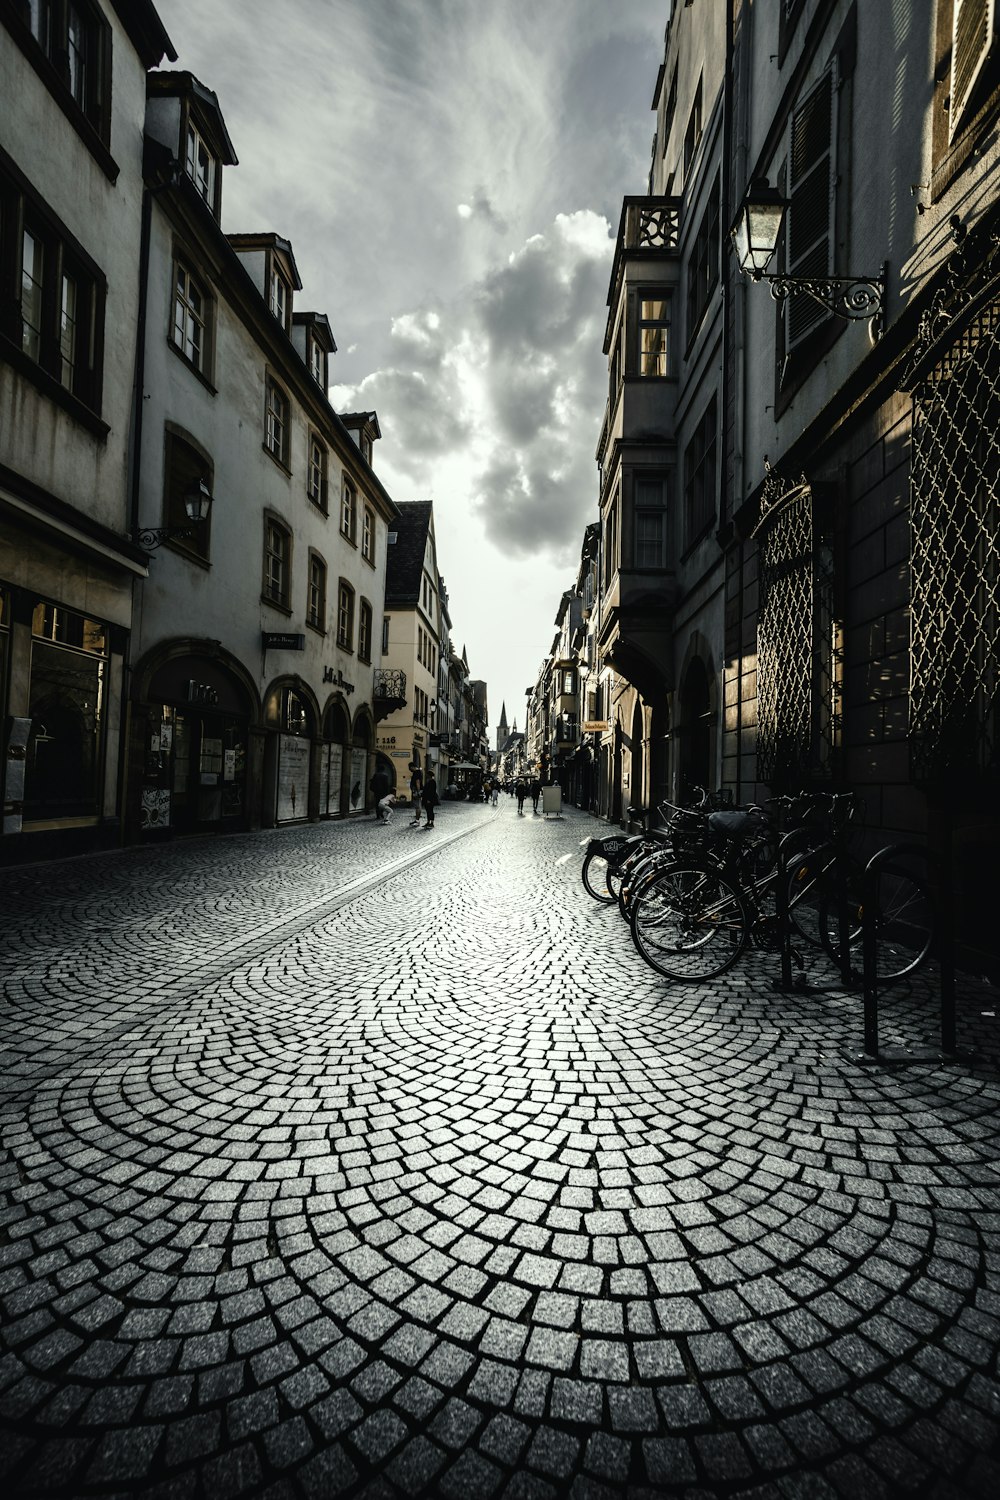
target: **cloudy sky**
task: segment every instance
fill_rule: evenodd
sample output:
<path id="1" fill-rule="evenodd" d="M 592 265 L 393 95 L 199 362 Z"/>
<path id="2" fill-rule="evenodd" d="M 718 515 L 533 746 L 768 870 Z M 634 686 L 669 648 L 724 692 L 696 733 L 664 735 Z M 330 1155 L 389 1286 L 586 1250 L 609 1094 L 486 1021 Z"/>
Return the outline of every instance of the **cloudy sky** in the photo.
<path id="1" fill-rule="evenodd" d="M 396 501 L 434 501 L 440 568 L 449 591 L 455 645 L 466 645 L 472 674 L 487 679 L 493 727 L 505 698 L 509 719 L 524 725 L 524 695 L 551 643 L 560 595 L 574 580 L 584 526 L 596 516 L 597 473 L 594 455 L 606 398 L 606 364 L 602 351 L 608 280 L 623 195 L 644 192 L 654 120 L 650 108 L 670 0 L 280 0 L 157 0 L 179 62 L 217 93 L 241 165 L 226 171 L 223 212 L 227 232 L 274 230 L 291 240 L 304 286 L 297 306 L 327 312 L 337 341 L 331 396 L 337 410 L 375 409 L 382 429 L 374 465 Z"/>

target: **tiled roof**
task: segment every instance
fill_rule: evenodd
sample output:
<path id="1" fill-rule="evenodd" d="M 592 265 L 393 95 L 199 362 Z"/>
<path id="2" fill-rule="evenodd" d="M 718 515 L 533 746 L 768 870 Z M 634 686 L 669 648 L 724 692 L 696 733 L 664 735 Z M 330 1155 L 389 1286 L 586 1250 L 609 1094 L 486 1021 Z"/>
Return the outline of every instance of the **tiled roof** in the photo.
<path id="1" fill-rule="evenodd" d="M 390 527 L 398 539 L 387 548 L 386 590 L 386 603 L 415 605 L 419 602 L 426 545 L 432 510 L 432 501 L 420 502 L 404 502 L 397 505 L 398 517 Z"/>

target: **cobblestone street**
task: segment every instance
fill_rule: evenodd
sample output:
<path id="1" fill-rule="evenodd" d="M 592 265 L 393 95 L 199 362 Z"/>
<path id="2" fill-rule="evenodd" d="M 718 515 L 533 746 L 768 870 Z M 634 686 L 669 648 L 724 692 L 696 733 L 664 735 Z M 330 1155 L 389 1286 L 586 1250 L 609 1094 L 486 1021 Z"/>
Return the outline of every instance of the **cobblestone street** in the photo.
<path id="1" fill-rule="evenodd" d="M 976 1497 L 1000 1494 L 1000 1216 L 996 992 L 983 984 L 960 986 L 960 1041 L 977 1059 L 888 1068 L 861 1063 L 861 1000 L 832 986 L 794 997 L 773 993 L 774 956 L 758 955 L 710 987 L 671 987 L 638 959 L 616 910 L 591 902 L 578 880 L 583 841 L 597 829 L 583 814 L 520 818 L 507 797 L 499 808 L 445 803 L 434 831 L 362 821 L 160 846 L 0 873 L 4 957 L 0 1247 L 2 1475 L 7 1496 L 530 1497 Z M 934 1039 L 933 980 L 914 983 L 885 999 L 886 1037 Z"/>

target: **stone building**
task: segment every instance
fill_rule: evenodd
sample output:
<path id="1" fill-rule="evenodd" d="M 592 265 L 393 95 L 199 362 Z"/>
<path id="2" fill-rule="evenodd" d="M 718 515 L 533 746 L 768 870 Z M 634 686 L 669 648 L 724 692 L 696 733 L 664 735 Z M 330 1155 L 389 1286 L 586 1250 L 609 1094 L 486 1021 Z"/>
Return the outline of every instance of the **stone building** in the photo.
<path id="1" fill-rule="evenodd" d="M 141 326 L 142 421 L 137 443 L 134 531 L 154 545 L 133 636 L 128 804 L 131 830 L 145 837 L 267 826 L 365 811 L 375 751 L 374 672 L 381 641 L 387 535 L 396 509 L 373 469 L 375 413 L 335 414 L 327 395 L 334 338 L 326 315 L 295 306 L 302 285 L 291 242 L 274 232 L 224 234 L 220 225 L 224 176 L 237 162 L 216 95 L 189 72 L 154 72 L 148 83 L 142 275 L 147 294 Z M 185 506 L 193 486 L 213 497 L 208 520 L 186 528 Z"/>
<path id="2" fill-rule="evenodd" d="M 400 503 L 389 537 L 379 684 L 376 703 L 380 762 L 390 775 L 394 788 L 405 791 L 410 763 L 417 763 L 424 771 L 440 769 L 440 745 L 436 742 L 441 642 L 446 630 L 439 593 L 439 576 L 432 502 Z"/>
<path id="3" fill-rule="evenodd" d="M 81 7 L 0 7 L 0 569 L 0 775 L 4 789 L 0 860 L 34 859 L 117 844 L 122 812 L 123 700 L 136 586 L 146 575 L 147 557 L 130 534 L 135 335 L 139 313 L 143 128 L 147 71 L 176 56 L 153 6 L 143 0 Z"/>

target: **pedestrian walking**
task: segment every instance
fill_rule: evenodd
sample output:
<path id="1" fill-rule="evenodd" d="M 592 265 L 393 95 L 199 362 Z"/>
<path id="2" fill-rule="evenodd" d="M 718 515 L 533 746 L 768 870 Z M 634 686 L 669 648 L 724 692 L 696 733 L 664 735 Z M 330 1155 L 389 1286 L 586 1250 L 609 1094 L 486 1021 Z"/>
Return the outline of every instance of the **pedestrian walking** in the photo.
<path id="1" fill-rule="evenodd" d="M 491 804 L 494 808 L 498 806 L 498 800 L 500 787 L 498 781 L 494 780 L 492 784 L 491 800 Z"/>
<path id="2" fill-rule="evenodd" d="M 533 813 L 537 815 L 539 799 L 541 792 L 541 784 L 540 780 L 537 776 L 532 778 L 530 786 L 530 793 L 532 801 Z"/>
<path id="3" fill-rule="evenodd" d="M 410 773 L 409 785 L 413 816 L 411 820 L 411 826 L 419 825 L 423 785 L 423 776 L 418 763 L 411 763 L 409 767 Z"/>
<path id="4" fill-rule="evenodd" d="M 391 784 L 389 776 L 383 768 L 379 767 L 375 770 L 370 782 L 370 787 L 375 803 L 375 816 L 378 821 L 382 820 L 383 814 L 381 810 L 383 801 L 389 794 L 391 790 Z"/>
<path id="5" fill-rule="evenodd" d="M 394 795 L 390 792 L 383 797 L 377 805 L 377 810 L 380 822 L 384 825 L 388 825 L 392 818 L 395 799 Z"/>
<path id="6" fill-rule="evenodd" d="M 436 779 L 432 769 L 428 774 L 423 786 L 422 795 L 422 802 L 426 820 L 424 826 L 429 829 L 434 827 L 434 821 L 435 809 L 439 802 Z"/>
<path id="7" fill-rule="evenodd" d="M 527 795 L 528 790 L 527 785 L 523 778 L 519 777 L 515 786 L 515 793 L 517 801 L 517 815 L 523 816 L 524 803 Z"/>

